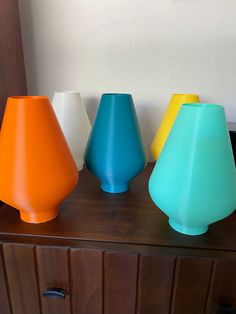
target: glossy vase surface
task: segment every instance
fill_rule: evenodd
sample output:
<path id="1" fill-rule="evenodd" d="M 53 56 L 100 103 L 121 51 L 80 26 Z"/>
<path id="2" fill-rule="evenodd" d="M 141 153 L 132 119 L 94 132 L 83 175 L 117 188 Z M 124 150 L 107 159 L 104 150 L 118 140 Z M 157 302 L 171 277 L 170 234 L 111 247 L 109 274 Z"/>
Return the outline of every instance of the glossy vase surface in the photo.
<path id="1" fill-rule="evenodd" d="M 66 92 L 55 92 L 53 97 L 52 104 L 54 110 L 68 144 L 71 151 L 73 157 L 77 165 L 78 170 L 82 170 L 84 162 L 83 158 L 85 149 L 91 129 L 91 125 L 86 111 L 79 92 L 73 91 L 68 91 Z"/>
<path id="2" fill-rule="evenodd" d="M 60 127 L 52 107 L 47 97 L 41 96 L 19 96 L 8 98 L 1 131 L 0 138 L 0 171 L 1 175 L 0 186 L 0 199 L 4 202 L 18 209 L 22 220 L 31 223 L 41 223 L 52 219 L 59 213 L 59 203 L 75 188 L 78 178 L 78 171 Z"/>
<path id="3" fill-rule="evenodd" d="M 173 125 L 180 109 L 182 104 L 185 103 L 199 103 L 199 96 L 194 94 L 173 94 L 166 109 L 165 113 L 163 117 L 160 125 L 154 137 L 151 147 L 151 151 L 154 158 L 156 160 L 158 159 L 167 139 Z"/>
<path id="4" fill-rule="evenodd" d="M 201 234 L 207 231 L 208 225 L 224 218 L 231 214 L 236 209 L 236 171 L 224 110 L 223 106 L 204 104 L 184 104 L 181 109 L 168 138 L 164 148 L 154 168 L 149 181 L 149 190 L 151 197 L 156 205 L 169 217 L 169 222 L 172 228 L 184 234 L 195 235 Z"/>
<path id="5" fill-rule="evenodd" d="M 103 94 L 100 103 L 93 127 L 90 135 L 85 153 L 85 163 L 87 167 L 101 182 L 101 186 L 102 190 L 112 193 L 119 193 L 127 191 L 129 182 L 132 179 L 142 171 L 146 164 L 146 155 L 136 114 L 131 94 Z"/>

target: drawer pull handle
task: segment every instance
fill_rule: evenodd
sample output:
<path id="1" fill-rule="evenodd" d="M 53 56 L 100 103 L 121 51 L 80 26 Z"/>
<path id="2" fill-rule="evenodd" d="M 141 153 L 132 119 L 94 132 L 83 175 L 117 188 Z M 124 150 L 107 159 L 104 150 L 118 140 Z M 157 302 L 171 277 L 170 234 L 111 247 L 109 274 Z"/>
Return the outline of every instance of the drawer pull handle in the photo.
<path id="1" fill-rule="evenodd" d="M 235 308 L 231 308 L 231 306 L 227 305 L 220 305 L 220 306 L 216 314 L 236 314 L 236 310 Z"/>
<path id="2" fill-rule="evenodd" d="M 42 293 L 43 297 L 50 298 L 54 298 L 65 299 L 65 294 L 66 294 L 65 290 L 64 290 L 60 288 L 48 288 L 47 290 Z"/>

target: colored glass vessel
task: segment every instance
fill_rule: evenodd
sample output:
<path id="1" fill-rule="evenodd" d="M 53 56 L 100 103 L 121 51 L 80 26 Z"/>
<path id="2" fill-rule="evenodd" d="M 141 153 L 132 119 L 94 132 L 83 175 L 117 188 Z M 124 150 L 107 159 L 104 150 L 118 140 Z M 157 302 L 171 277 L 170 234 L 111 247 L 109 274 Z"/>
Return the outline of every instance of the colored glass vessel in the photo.
<path id="1" fill-rule="evenodd" d="M 0 142 L 0 171 L 1 175 L 0 186 L 0 199 L 4 202 L 16 208 L 20 211 L 20 216 L 23 221 L 31 223 L 41 223 L 55 218 L 59 211 L 59 204 L 74 188 L 78 179 L 78 171 L 51 105 L 47 97 L 41 96 L 18 96 L 8 98 L 1 131 Z"/>
<path id="2" fill-rule="evenodd" d="M 173 125 L 180 109 L 182 104 L 185 103 L 199 103 L 199 97 L 198 95 L 190 94 L 173 94 L 166 109 L 166 111 L 162 119 L 160 126 L 157 131 L 152 143 L 151 147 L 151 151 L 154 158 L 156 160 L 158 159 L 167 139 Z"/>
<path id="3" fill-rule="evenodd" d="M 53 108 L 64 134 L 70 149 L 73 157 L 77 165 L 79 171 L 83 169 L 84 159 L 83 161 L 85 147 L 86 147 L 88 139 L 91 129 L 91 125 L 86 111 L 84 106 L 79 92 L 73 91 L 68 91 L 64 92 L 55 92 L 53 97 L 52 104 Z"/>
<path id="4" fill-rule="evenodd" d="M 116 193 L 124 192 L 128 190 L 130 180 L 140 173 L 144 168 L 147 160 L 139 126 L 131 94 L 103 94 L 100 103 L 93 127 L 90 135 L 85 153 L 85 163 L 87 167 L 101 182 L 101 187 L 105 192 Z"/>
<path id="5" fill-rule="evenodd" d="M 151 197 L 154 202 L 169 218 L 169 222 L 170 226 L 179 232 L 190 235 L 197 235 L 207 232 L 208 225 L 224 218 L 231 214 L 236 209 L 236 170 L 223 106 L 211 104 L 184 104 L 180 110 L 179 114 L 174 124 L 164 148 L 154 168 L 149 181 L 149 190 Z"/>

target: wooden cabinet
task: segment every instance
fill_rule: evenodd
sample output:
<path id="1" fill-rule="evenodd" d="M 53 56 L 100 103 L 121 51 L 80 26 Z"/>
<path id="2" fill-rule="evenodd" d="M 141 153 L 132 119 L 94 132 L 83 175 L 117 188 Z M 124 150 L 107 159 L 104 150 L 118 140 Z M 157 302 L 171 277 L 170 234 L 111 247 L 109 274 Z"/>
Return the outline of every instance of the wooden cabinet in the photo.
<path id="1" fill-rule="evenodd" d="M 9 314 L 11 313 L 9 300 L 8 295 L 6 279 L 4 272 L 3 263 L 1 255 L 0 256 L 0 306 L 1 312 L 5 314 Z"/>
<path id="2" fill-rule="evenodd" d="M 40 314 L 39 301 L 38 297 L 39 295 L 38 288 L 36 267 L 34 257 L 34 246 L 30 245 L 14 244 L 3 244 L 3 253 L 6 271 L 6 276 L 8 284 L 11 305 L 14 313 L 21 314 L 27 313 L 31 313 Z"/>
<path id="3" fill-rule="evenodd" d="M 235 213 L 225 220 L 211 226 L 207 234 L 195 237 L 185 236 L 174 231 L 168 225 L 166 216 L 152 204 L 147 189 L 147 183 L 152 167 L 151 163 L 144 172 L 132 182 L 129 193 L 111 195 L 100 190 L 97 179 L 85 170 L 81 172 L 80 181 L 77 188 L 64 202 L 59 216 L 51 222 L 37 225 L 29 224 L 20 221 L 18 211 L 6 205 L 0 207 L 0 236 L 1 244 L 0 267 L 0 314 L 129 314 L 217 314 L 236 313 L 236 220 Z M 58 294 L 59 298 L 55 298 L 55 287 Z"/>

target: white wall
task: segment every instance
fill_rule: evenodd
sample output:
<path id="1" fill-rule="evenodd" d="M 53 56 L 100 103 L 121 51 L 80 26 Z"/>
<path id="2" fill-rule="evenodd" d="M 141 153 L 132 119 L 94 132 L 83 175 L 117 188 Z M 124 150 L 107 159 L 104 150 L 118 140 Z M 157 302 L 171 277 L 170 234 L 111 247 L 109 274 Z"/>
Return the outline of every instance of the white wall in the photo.
<path id="1" fill-rule="evenodd" d="M 230 0 L 44 0 L 19 0 L 28 85 L 30 94 L 45 94 L 51 97 L 55 90 L 80 90 L 85 102 L 91 120 L 93 120 L 99 97 L 102 92 L 129 92 L 133 95 L 140 123 L 147 147 L 149 147 L 171 93 L 198 93 L 203 101 L 224 104 L 228 121 L 236 121 L 236 0 Z"/>

